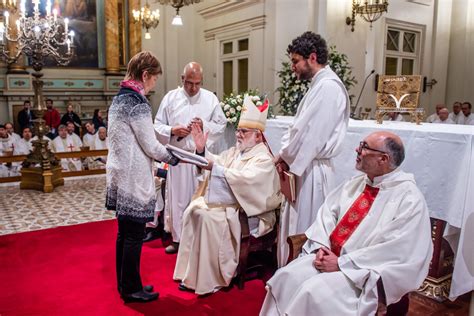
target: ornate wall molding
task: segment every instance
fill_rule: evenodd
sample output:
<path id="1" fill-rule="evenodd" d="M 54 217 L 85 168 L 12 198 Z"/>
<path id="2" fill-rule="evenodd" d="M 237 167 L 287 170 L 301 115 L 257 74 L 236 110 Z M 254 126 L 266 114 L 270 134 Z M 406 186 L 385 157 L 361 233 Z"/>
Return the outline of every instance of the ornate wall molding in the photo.
<path id="1" fill-rule="evenodd" d="M 224 33 L 233 32 L 233 33 L 238 32 L 244 29 L 248 29 L 248 32 L 255 30 L 262 29 L 265 27 L 265 14 L 257 17 L 240 21 L 217 27 L 204 30 L 204 37 L 206 41 L 211 41 L 215 39 L 216 35 Z"/>
<path id="2" fill-rule="evenodd" d="M 216 4 L 197 11 L 201 16 L 205 19 L 211 18 L 223 15 L 229 13 L 234 12 L 243 8 L 252 6 L 258 3 L 264 2 L 261 0 L 255 0 L 253 1 L 227 2 Z"/>

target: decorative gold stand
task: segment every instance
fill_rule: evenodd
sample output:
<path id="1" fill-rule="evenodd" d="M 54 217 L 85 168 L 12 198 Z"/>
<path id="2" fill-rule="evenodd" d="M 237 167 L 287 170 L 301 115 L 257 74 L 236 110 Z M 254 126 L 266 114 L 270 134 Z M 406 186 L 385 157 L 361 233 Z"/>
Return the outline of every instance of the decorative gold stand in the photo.
<path id="1" fill-rule="evenodd" d="M 451 282 L 452 274 L 450 274 L 440 278 L 436 278 L 429 276 L 425 279 L 422 285 L 418 290 L 419 293 L 423 294 L 423 295 L 439 302 L 445 301 L 449 296 Z"/>
<path id="2" fill-rule="evenodd" d="M 50 142 L 42 137 L 48 132 L 48 128 L 45 124 L 45 120 L 43 119 L 44 111 L 42 89 L 44 82 L 40 79 L 43 75 L 38 71 L 32 74 L 35 78 L 33 82 L 35 93 L 34 105 L 33 112 L 37 118 L 34 122 L 35 133 L 39 138 L 32 142 L 33 146 L 33 150 L 22 163 L 20 189 L 33 189 L 42 191 L 46 193 L 52 192 L 56 186 L 64 185 L 64 180 L 62 176 L 60 162 L 49 149 L 48 142 Z"/>
<path id="3" fill-rule="evenodd" d="M 21 168 L 21 178 L 20 189 L 30 189 L 42 191 L 45 193 L 53 192 L 54 188 L 58 186 L 64 185 L 64 180 L 62 176 L 61 166 L 55 166 L 48 170 L 46 170 L 39 167 Z"/>

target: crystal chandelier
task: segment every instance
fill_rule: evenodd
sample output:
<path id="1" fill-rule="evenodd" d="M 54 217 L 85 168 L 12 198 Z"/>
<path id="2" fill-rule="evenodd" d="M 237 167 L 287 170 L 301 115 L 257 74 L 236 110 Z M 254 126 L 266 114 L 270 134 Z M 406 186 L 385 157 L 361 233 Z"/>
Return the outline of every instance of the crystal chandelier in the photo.
<path id="1" fill-rule="evenodd" d="M 74 55 L 74 31 L 69 30 L 69 20 L 58 16 L 57 8 L 52 10 L 51 0 L 47 0 L 44 15 L 39 11 L 40 0 L 32 0 L 34 7 L 32 16 L 26 16 L 26 5 L 25 0 L 20 0 L 18 19 L 14 22 L 8 10 L 4 10 L 4 21 L 0 23 L 0 56 L 10 64 L 16 62 L 22 54 L 29 58 L 33 70 L 34 104 L 32 111 L 38 119 L 34 119 L 35 130 L 38 140 L 33 141 L 33 152 L 29 154 L 23 163 L 24 167 L 39 165 L 44 174 L 60 172 L 59 162 L 49 150 L 48 143 L 43 137 L 48 131 L 43 116 L 45 109 L 42 90 L 44 82 L 40 79 L 43 75 L 41 71 L 47 58 L 51 58 L 61 65 L 67 65 Z"/>
<path id="2" fill-rule="evenodd" d="M 0 11 L 3 11 L 7 10 L 11 12 L 16 12 L 17 9 L 16 4 L 17 1 L 15 0 L 0 0 Z"/>
<path id="3" fill-rule="evenodd" d="M 384 12 L 387 12 L 388 4 L 388 0 L 352 0 L 352 17 L 346 17 L 346 24 L 351 26 L 351 31 L 354 32 L 355 18 L 356 14 L 361 16 L 364 20 L 370 23 L 370 27 L 372 28 L 372 23 L 380 18 Z"/>
<path id="4" fill-rule="evenodd" d="M 179 13 L 180 8 L 184 6 L 190 5 L 201 2 L 201 0 L 158 0 L 159 3 L 163 5 L 170 5 L 174 8 L 176 9 L 176 15 L 173 19 L 172 21 L 172 25 L 179 26 L 183 25 L 182 19 Z"/>
<path id="5" fill-rule="evenodd" d="M 136 23 L 141 21 L 142 27 L 142 28 L 146 29 L 145 38 L 146 39 L 150 39 L 151 37 L 149 30 L 151 28 L 155 28 L 158 26 L 159 22 L 160 14 L 158 9 L 151 11 L 148 1 L 146 1 L 145 6 L 140 9 L 142 10 L 133 10 L 132 12 L 134 20 Z"/>

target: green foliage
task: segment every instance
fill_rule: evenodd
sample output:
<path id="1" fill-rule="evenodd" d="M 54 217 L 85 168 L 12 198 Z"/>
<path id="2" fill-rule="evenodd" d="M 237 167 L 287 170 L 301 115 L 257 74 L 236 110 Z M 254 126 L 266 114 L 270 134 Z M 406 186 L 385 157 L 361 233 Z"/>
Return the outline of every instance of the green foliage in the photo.
<path id="1" fill-rule="evenodd" d="M 298 80 L 291 69 L 291 63 L 285 60 L 282 64 L 282 69 L 277 72 L 281 85 L 276 89 L 279 93 L 280 97 L 278 102 L 284 115 L 295 115 L 300 102 L 307 90 L 310 82 L 309 80 Z M 339 77 L 348 91 L 354 86 L 357 82 L 354 76 L 352 76 L 352 67 L 349 65 L 347 55 L 337 52 L 336 47 L 332 45 L 329 49 L 328 63 L 331 68 Z M 352 101 L 353 95 L 349 95 Z"/>

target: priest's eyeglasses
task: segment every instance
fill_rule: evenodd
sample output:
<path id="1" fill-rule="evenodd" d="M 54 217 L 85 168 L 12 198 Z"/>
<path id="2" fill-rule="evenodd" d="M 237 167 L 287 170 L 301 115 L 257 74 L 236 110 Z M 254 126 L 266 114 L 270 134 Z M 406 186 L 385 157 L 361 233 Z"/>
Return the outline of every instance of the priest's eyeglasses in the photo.
<path id="1" fill-rule="evenodd" d="M 361 141 L 358 148 L 358 152 L 361 153 L 363 149 L 368 150 L 369 150 L 380 153 L 390 155 L 387 152 L 376 149 L 374 149 L 368 146 L 368 145 L 365 141 Z"/>

